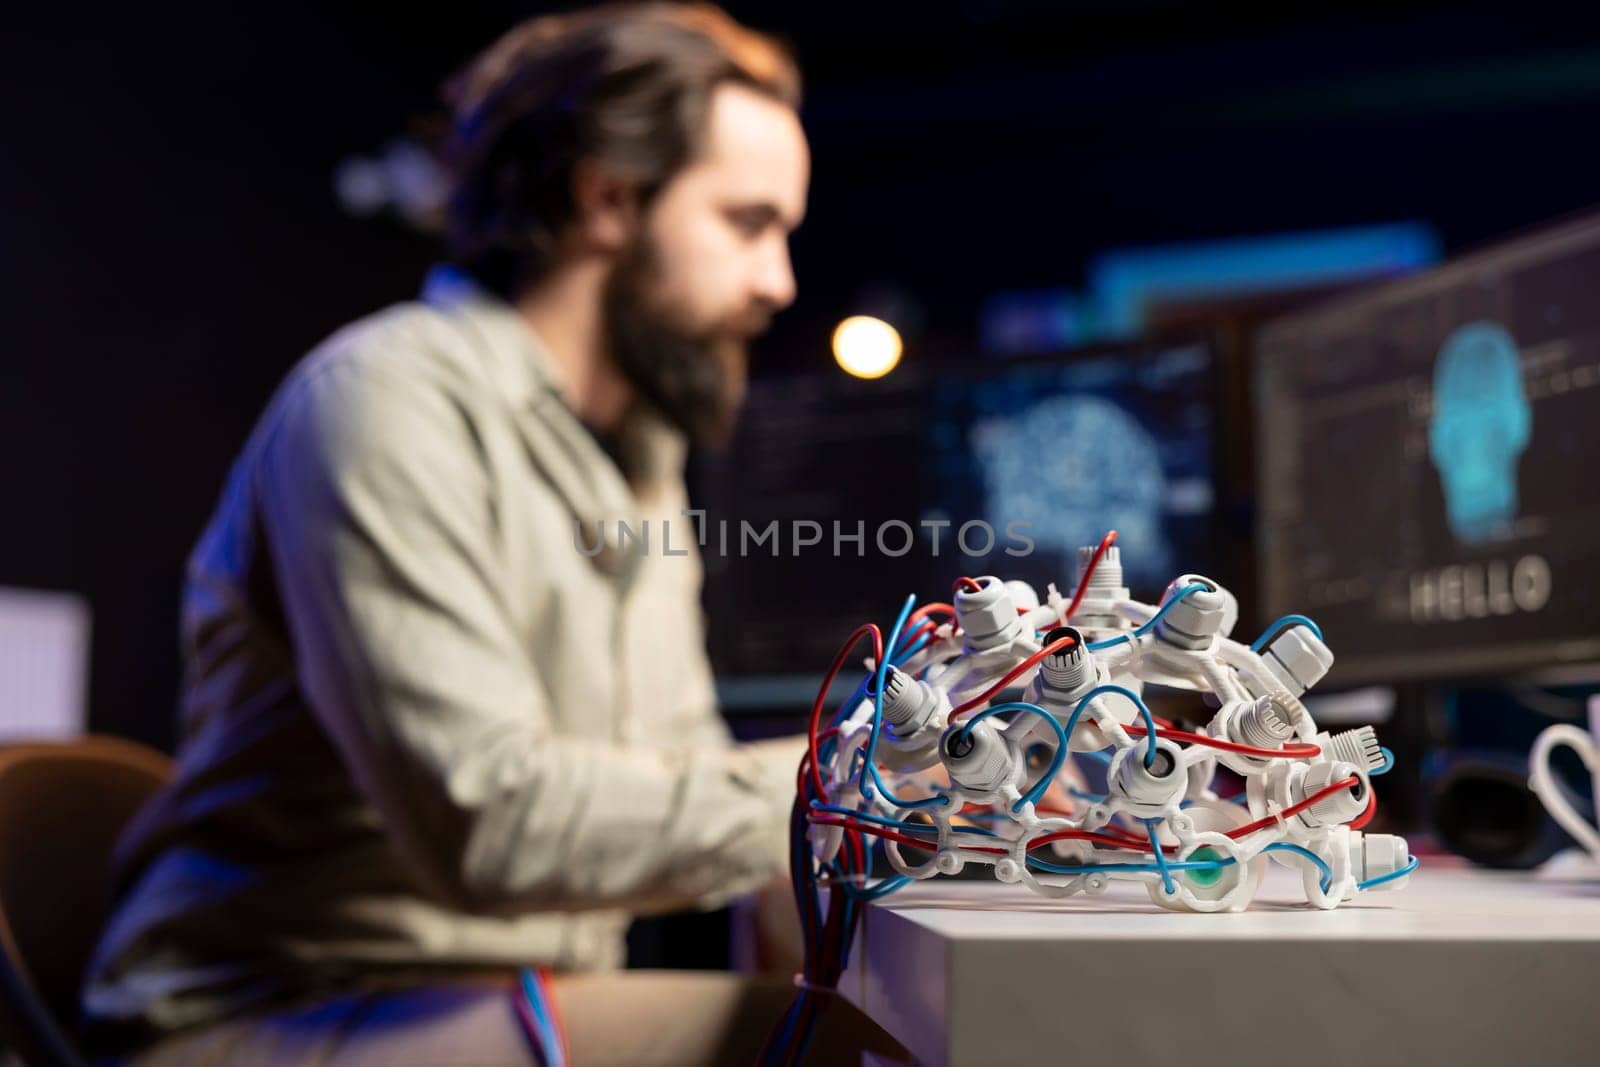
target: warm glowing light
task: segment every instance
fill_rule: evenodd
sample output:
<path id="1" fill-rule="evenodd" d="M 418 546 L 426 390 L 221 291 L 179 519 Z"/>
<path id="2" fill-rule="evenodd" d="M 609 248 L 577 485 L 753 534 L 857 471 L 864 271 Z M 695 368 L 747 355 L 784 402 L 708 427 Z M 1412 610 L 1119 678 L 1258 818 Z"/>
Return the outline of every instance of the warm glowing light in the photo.
<path id="1" fill-rule="evenodd" d="M 838 325 L 832 336 L 832 346 L 836 361 L 843 370 L 855 377 L 866 379 L 880 378 L 890 372 L 899 362 L 903 347 L 899 333 L 889 323 L 873 317 L 860 315 L 847 318 Z"/>

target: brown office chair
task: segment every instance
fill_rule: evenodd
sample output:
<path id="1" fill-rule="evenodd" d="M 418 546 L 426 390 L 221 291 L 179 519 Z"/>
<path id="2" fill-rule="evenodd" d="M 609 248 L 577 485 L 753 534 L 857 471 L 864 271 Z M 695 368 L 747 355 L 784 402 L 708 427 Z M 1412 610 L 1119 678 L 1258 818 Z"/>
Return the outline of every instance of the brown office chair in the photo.
<path id="1" fill-rule="evenodd" d="M 4 1024 L 4 1041 L 31 1064 L 75 1064 L 81 1062 L 70 1037 L 82 976 L 109 909 L 110 859 L 118 836 L 135 811 L 170 777 L 171 760 L 150 748 L 112 737 L 93 736 L 66 742 L 35 742 L 0 745 L 0 1024 Z"/>

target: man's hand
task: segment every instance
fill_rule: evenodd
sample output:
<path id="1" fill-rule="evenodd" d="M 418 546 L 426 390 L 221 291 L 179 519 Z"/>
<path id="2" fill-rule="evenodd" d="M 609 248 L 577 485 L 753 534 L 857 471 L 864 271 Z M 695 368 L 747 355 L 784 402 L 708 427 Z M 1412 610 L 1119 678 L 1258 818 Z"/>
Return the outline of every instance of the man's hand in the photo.
<path id="1" fill-rule="evenodd" d="M 771 881 L 755 893 L 735 901 L 732 907 L 732 956 L 735 969 L 748 973 L 790 976 L 803 970 L 804 951 L 799 920 L 791 884 L 786 876 Z"/>

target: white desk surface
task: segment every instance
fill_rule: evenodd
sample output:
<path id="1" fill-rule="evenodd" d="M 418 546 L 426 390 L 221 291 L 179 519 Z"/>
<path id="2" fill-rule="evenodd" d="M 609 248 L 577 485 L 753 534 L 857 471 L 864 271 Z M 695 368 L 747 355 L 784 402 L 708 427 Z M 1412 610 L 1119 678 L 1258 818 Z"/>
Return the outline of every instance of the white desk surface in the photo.
<path id="1" fill-rule="evenodd" d="M 1094 1062 L 1098 1064 L 1273 1064 L 1301 1065 L 1600 1063 L 1600 880 L 1540 878 L 1532 874 L 1482 871 L 1441 856 L 1427 859 L 1401 891 L 1367 893 L 1329 913 L 1305 905 L 1298 875 L 1275 864 L 1248 912 L 1210 915 L 1168 912 L 1152 904 L 1141 886 L 1116 882 L 1105 895 L 1050 899 L 995 882 L 934 880 L 901 890 L 868 910 L 841 990 L 929 1064 Z"/>

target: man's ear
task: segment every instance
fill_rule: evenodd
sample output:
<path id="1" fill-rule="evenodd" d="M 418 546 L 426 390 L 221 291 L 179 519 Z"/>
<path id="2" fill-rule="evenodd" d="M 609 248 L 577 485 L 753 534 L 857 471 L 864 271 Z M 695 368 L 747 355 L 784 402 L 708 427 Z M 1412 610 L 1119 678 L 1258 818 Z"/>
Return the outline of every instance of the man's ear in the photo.
<path id="1" fill-rule="evenodd" d="M 575 224 L 580 239 L 587 247 L 606 252 L 616 252 L 625 247 L 632 237 L 638 218 L 638 183 L 590 161 L 579 161 L 574 168 L 572 178 L 573 201 L 576 215 Z"/>

